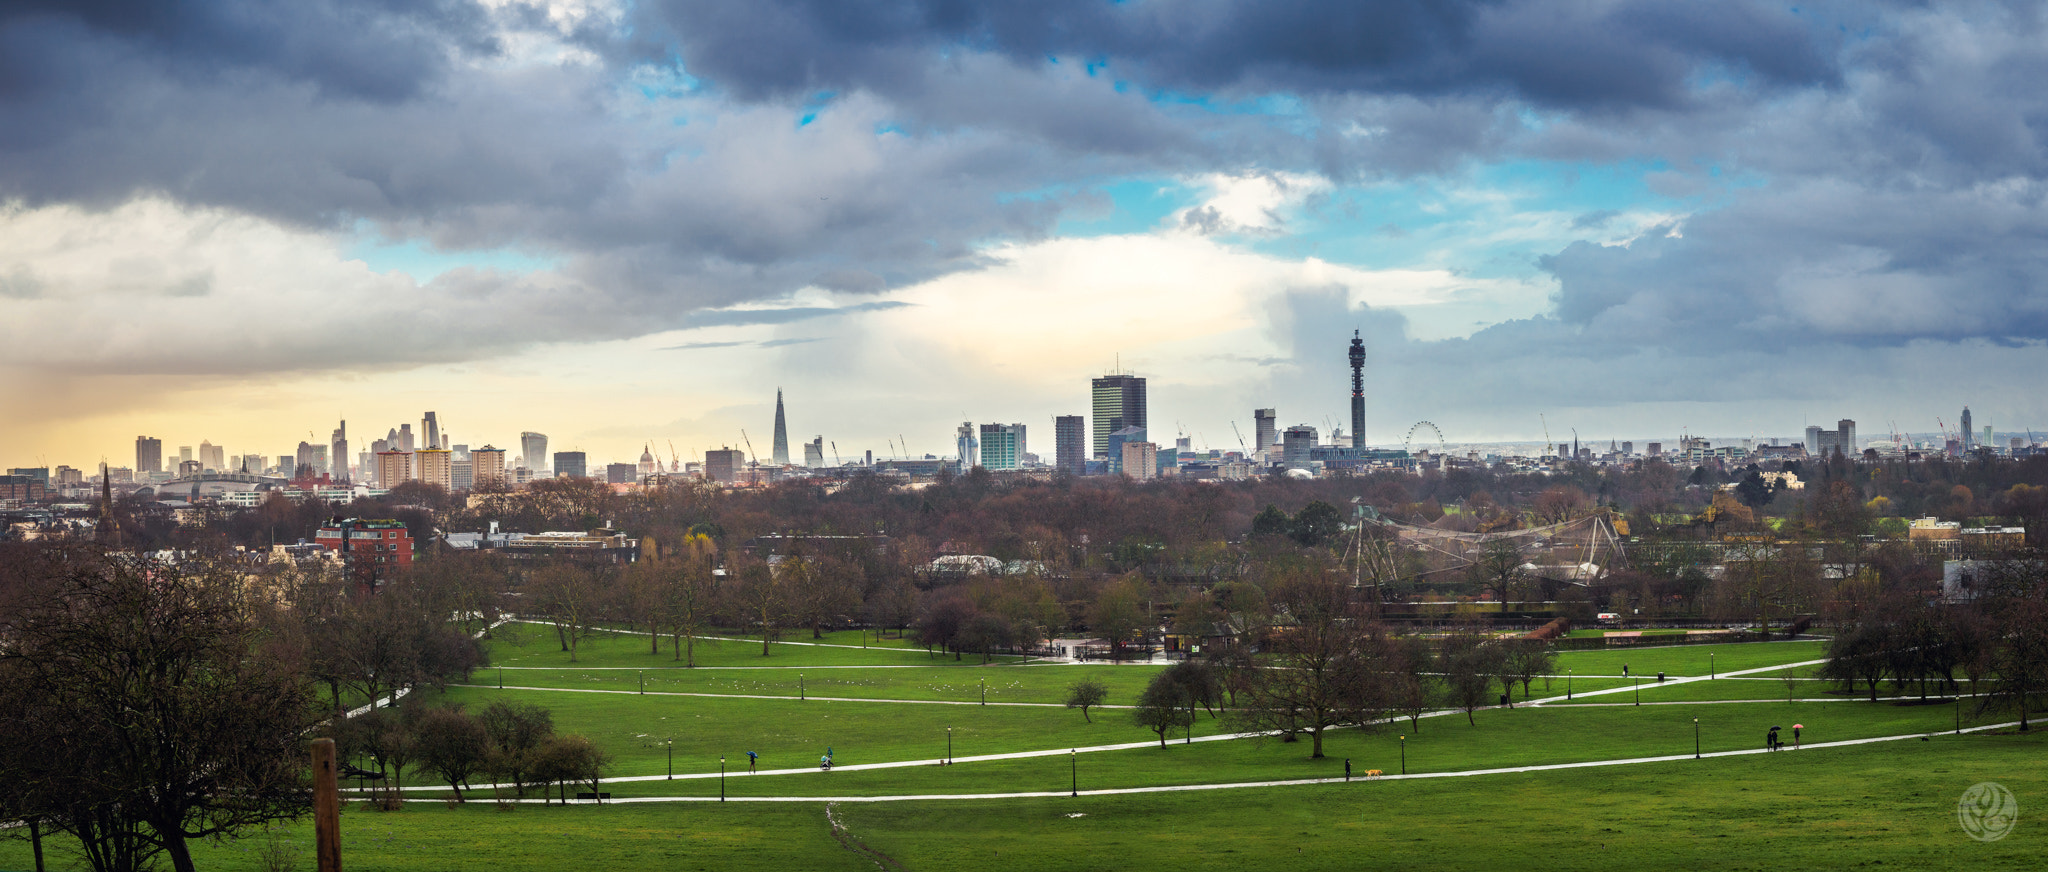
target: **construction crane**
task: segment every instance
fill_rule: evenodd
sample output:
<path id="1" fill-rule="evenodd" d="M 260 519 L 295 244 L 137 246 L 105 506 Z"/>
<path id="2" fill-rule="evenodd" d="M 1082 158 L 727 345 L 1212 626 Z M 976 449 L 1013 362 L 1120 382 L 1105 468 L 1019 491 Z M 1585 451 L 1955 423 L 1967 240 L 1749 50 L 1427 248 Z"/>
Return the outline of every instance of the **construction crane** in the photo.
<path id="1" fill-rule="evenodd" d="M 679 457 L 672 440 L 667 440 L 671 451 L 671 473 L 680 472 L 680 462 Z"/>
<path id="2" fill-rule="evenodd" d="M 907 441 L 900 432 L 898 438 L 898 443 L 901 450 L 903 458 L 907 460 L 913 459 L 908 450 Z"/>
<path id="3" fill-rule="evenodd" d="M 1539 420 L 1542 424 L 1544 432 L 1545 443 L 1544 450 L 1548 454 L 1551 450 L 1551 439 L 1548 433 L 1547 426 L 1547 420 L 1542 413 L 1539 413 Z"/>
<path id="4" fill-rule="evenodd" d="M 844 466 L 836 447 L 836 440 L 830 443 L 832 447 L 834 455 L 834 462 L 835 466 Z"/>
<path id="5" fill-rule="evenodd" d="M 1245 458 L 1249 459 L 1251 455 L 1242 437 L 1241 431 L 1233 418 L 1231 424 L 1233 432 L 1240 444 L 1241 453 Z"/>
<path id="6" fill-rule="evenodd" d="M 742 432 L 743 440 L 747 446 L 749 458 L 748 465 L 752 467 L 758 467 L 758 460 L 755 456 L 755 451 L 745 430 L 742 427 Z"/>

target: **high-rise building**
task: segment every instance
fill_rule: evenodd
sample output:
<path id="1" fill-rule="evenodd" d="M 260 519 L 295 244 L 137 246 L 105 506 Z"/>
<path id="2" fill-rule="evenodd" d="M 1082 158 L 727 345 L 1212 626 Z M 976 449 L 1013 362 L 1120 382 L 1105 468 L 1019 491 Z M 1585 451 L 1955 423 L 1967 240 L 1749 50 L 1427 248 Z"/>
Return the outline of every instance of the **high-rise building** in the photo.
<path id="1" fill-rule="evenodd" d="M 773 464 L 778 467 L 786 466 L 790 464 L 789 445 L 782 392 L 778 387 L 773 427 L 772 460 Z"/>
<path id="2" fill-rule="evenodd" d="M 1845 456 L 1853 457 L 1858 453 L 1855 432 L 1855 421 L 1848 419 L 1841 419 L 1836 430 L 1825 430 L 1817 426 L 1806 427 L 1806 446 L 1808 454 L 1821 457 L 1829 456 L 1839 450 Z"/>
<path id="3" fill-rule="evenodd" d="M 472 467 L 472 488 L 479 488 L 493 482 L 502 483 L 506 480 L 505 450 L 488 445 L 469 451 L 470 460 Z"/>
<path id="4" fill-rule="evenodd" d="M 730 447 L 716 450 L 707 450 L 705 457 L 705 473 L 711 481 L 722 483 L 733 483 L 737 481 L 745 462 L 744 453 Z"/>
<path id="5" fill-rule="evenodd" d="M 348 468 L 349 444 L 346 433 L 346 422 L 343 418 L 331 436 L 331 445 L 330 456 L 336 468 L 335 473 L 338 478 L 347 478 L 350 472 Z"/>
<path id="6" fill-rule="evenodd" d="M 1254 458 L 1268 453 L 1279 440 L 1276 411 L 1270 408 L 1254 410 L 1255 426 L 1255 443 L 1251 448 Z"/>
<path id="7" fill-rule="evenodd" d="M 466 460 L 471 459 L 471 447 L 467 444 L 453 444 L 451 449 L 456 460 Z"/>
<path id="8" fill-rule="evenodd" d="M 1960 427 L 1961 449 L 1966 454 L 1972 450 L 1975 435 L 1973 431 L 1971 410 L 1966 406 L 1961 411 Z"/>
<path id="9" fill-rule="evenodd" d="M 823 457 L 824 441 L 821 435 L 804 444 L 804 466 L 811 468 L 822 468 L 824 464 Z"/>
<path id="10" fill-rule="evenodd" d="M 537 473 L 546 468 L 549 461 L 547 450 L 548 439 L 544 434 L 529 431 L 521 433 L 520 438 L 522 457 L 522 464 Z M 583 477 L 583 470 L 575 472 L 575 477 Z M 555 466 L 555 472 L 560 473 L 562 468 Z"/>
<path id="11" fill-rule="evenodd" d="M 1287 428 L 1282 437 L 1283 450 L 1282 459 L 1289 463 L 1306 461 L 1310 459 L 1318 438 L 1318 431 L 1314 426 L 1304 424 Z"/>
<path id="12" fill-rule="evenodd" d="M 1055 417 L 1055 468 L 1077 477 L 1085 474 L 1087 457 L 1087 436 L 1084 417 L 1077 415 Z"/>
<path id="13" fill-rule="evenodd" d="M 983 424 L 979 428 L 980 465 L 989 470 L 1012 470 L 1021 468 L 1022 458 L 1026 450 L 1026 428 L 1024 424 Z"/>
<path id="14" fill-rule="evenodd" d="M 158 438 L 143 436 L 138 436 L 136 440 L 136 470 L 138 474 L 149 475 L 160 473 L 163 468 L 162 459 L 162 441 Z"/>
<path id="15" fill-rule="evenodd" d="M 291 475 L 295 478 L 302 475 L 317 476 L 327 472 L 328 462 L 327 454 L 328 446 L 311 444 L 303 441 L 298 444 L 294 464 L 294 469 Z"/>
<path id="16" fill-rule="evenodd" d="M 1365 447 L 1365 403 L 1362 370 L 1367 356 L 1359 331 L 1355 330 L 1348 354 L 1352 372 L 1351 415 L 1351 447 L 1361 449 Z"/>
<path id="17" fill-rule="evenodd" d="M 224 448 L 203 440 L 200 446 L 197 458 L 205 470 L 215 472 L 223 472 L 227 471 Z"/>
<path id="18" fill-rule="evenodd" d="M 587 474 L 587 458 L 585 452 L 577 451 L 557 452 L 552 457 L 554 474 L 559 477 L 576 478 L 584 478 Z M 529 468 L 539 469 L 537 461 L 529 457 L 527 464 Z M 527 436 L 539 436 L 529 433 L 522 436 L 523 441 Z M 544 447 L 545 437 L 540 437 Z"/>
<path id="19" fill-rule="evenodd" d="M 1121 470 L 1135 480 L 1144 481 L 1157 477 L 1159 462 L 1157 446 L 1151 442 L 1141 441 L 1129 441 L 1120 443 L 1121 459 Z"/>
<path id="20" fill-rule="evenodd" d="M 474 489 L 474 466 L 473 461 L 465 459 L 455 459 L 452 451 L 450 455 L 450 473 L 451 489 L 466 492 Z"/>
<path id="21" fill-rule="evenodd" d="M 633 463 L 609 463 L 606 468 L 606 481 L 610 484 L 632 484 L 641 480 Z M 646 468 L 643 463 L 640 468 Z"/>
<path id="22" fill-rule="evenodd" d="M 415 451 L 419 446 L 415 442 L 415 435 L 412 431 L 410 423 L 400 425 L 397 435 L 397 449 L 409 452 Z"/>
<path id="23" fill-rule="evenodd" d="M 192 462 L 196 459 L 194 454 L 194 450 L 192 446 L 180 446 L 177 460 L 181 467 L 186 463 Z"/>
<path id="24" fill-rule="evenodd" d="M 376 458 L 376 472 L 375 479 L 378 487 L 388 489 L 413 478 L 413 453 L 397 450 L 391 450 L 377 453 Z"/>
<path id="25" fill-rule="evenodd" d="M 422 424 L 422 435 L 425 440 L 425 448 L 432 450 L 437 450 L 446 448 L 441 441 L 441 435 L 438 420 L 435 412 L 429 411 L 424 413 Z"/>
<path id="26" fill-rule="evenodd" d="M 1122 446 L 1129 443 L 1150 441 L 1145 427 L 1125 427 L 1109 435 L 1106 461 L 1111 474 L 1122 470 L 1123 457 Z"/>
<path id="27" fill-rule="evenodd" d="M 1095 456 L 1116 460 L 1110 455 L 1109 436 L 1114 432 L 1131 427 L 1145 428 L 1147 424 L 1146 378 L 1121 374 L 1114 374 L 1092 379 L 1093 435 L 1091 449 Z"/>
<path id="28" fill-rule="evenodd" d="M 445 449 L 422 449 L 414 452 L 414 471 L 416 479 L 429 484 L 435 484 L 451 491 L 454 487 L 452 476 L 452 453 Z"/>
<path id="29" fill-rule="evenodd" d="M 978 463 L 980 458 L 979 447 L 975 426 L 970 422 L 964 422 L 956 429 L 956 451 L 958 458 L 959 469 L 963 473 Z"/>

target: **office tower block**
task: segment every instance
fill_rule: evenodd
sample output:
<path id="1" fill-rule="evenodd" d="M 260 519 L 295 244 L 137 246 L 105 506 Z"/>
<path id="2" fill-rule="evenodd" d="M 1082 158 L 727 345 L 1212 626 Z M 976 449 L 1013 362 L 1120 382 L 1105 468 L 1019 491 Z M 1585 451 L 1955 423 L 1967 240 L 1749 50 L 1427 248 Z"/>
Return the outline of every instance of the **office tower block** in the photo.
<path id="1" fill-rule="evenodd" d="M 472 474 L 472 488 L 481 488 L 491 483 L 504 483 L 506 478 L 505 450 L 488 445 L 469 451 Z"/>
<path id="2" fill-rule="evenodd" d="M 454 486 L 452 476 L 452 453 L 445 449 L 422 449 L 414 453 L 414 469 L 416 478 L 422 482 L 439 485 L 443 488 L 452 490 Z"/>
<path id="3" fill-rule="evenodd" d="M 964 472 L 978 463 L 980 458 L 978 441 L 975 426 L 970 422 L 964 422 L 956 429 L 956 451 L 960 471 Z"/>
<path id="4" fill-rule="evenodd" d="M 606 465 L 606 481 L 610 484 L 633 484 L 642 479 L 636 465 L 631 463 L 611 463 Z"/>
<path id="5" fill-rule="evenodd" d="M 1309 460 L 1318 438 L 1318 432 L 1315 427 L 1308 425 L 1297 425 L 1286 429 L 1282 437 L 1283 447 L 1282 459 L 1286 462 L 1300 462 Z"/>
<path id="6" fill-rule="evenodd" d="M 1966 405 L 1961 412 L 1960 428 L 1961 448 L 1964 453 L 1968 453 L 1972 449 L 1974 438 L 1971 411 Z"/>
<path id="7" fill-rule="evenodd" d="M 349 444 L 346 433 L 346 422 L 343 418 L 331 435 L 330 444 L 330 457 L 335 467 L 335 475 L 340 478 L 347 478 L 350 472 L 348 468 L 349 450 Z"/>
<path id="8" fill-rule="evenodd" d="M 438 420 L 435 412 L 429 411 L 424 413 L 421 434 L 425 441 L 424 448 L 431 450 L 439 450 L 444 448 L 440 440 L 441 436 Z"/>
<path id="9" fill-rule="evenodd" d="M 415 436 L 409 423 L 400 426 L 397 436 L 398 449 L 409 452 L 417 450 L 418 446 L 415 442 Z"/>
<path id="10" fill-rule="evenodd" d="M 1096 456 L 1116 460 L 1110 455 L 1109 436 L 1117 431 L 1132 427 L 1143 428 L 1147 425 L 1146 380 L 1142 377 L 1120 374 L 1115 374 L 1092 379 L 1092 392 L 1093 434 L 1091 449 Z"/>
<path id="11" fill-rule="evenodd" d="M 1150 441 L 1146 429 L 1141 427 L 1125 427 L 1109 435 L 1107 442 L 1106 460 L 1111 474 L 1122 470 L 1123 455 L 1122 446 L 1129 443 Z"/>
<path id="12" fill-rule="evenodd" d="M 1255 426 L 1255 443 L 1251 446 L 1252 458 L 1266 454 L 1280 440 L 1275 409 L 1267 408 L 1254 410 Z"/>
<path id="13" fill-rule="evenodd" d="M 196 459 L 194 455 L 194 450 L 192 446 L 180 446 L 177 459 L 180 466 L 192 462 Z"/>
<path id="14" fill-rule="evenodd" d="M 223 472 L 227 471 L 224 451 L 224 447 L 214 445 L 208 441 L 203 440 L 199 448 L 197 458 L 204 470 L 212 472 Z"/>
<path id="15" fill-rule="evenodd" d="M 1084 417 L 1077 415 L 1055 417 L 1055 467 L 1069 475 L 1078 476 L 1085 474 L 1087 455 L 1087 436 Z"/>
<path id="16" fill-rule="evenodd" d="M 468 492 L 474 488 L 474 466 L 473 461 L 461 459 L 455 459 L 452 450 L 449 454 L 450 460 L 450 486 L 452 490 Z"/>
<path id="17" fill-rule="evenodd" d="M 1348 354 L 1352 372 L 1351 415 L 1351 448 L 1365 448 L 1365 401 L 1363 387 L 1362 371 L 1366 358 L 1366 354 L 1359 331 L 1355 330 Z"/>
<path id="18" fill-rule="evenodd" d="M 721 483 L 733 483 L 737 481 L 740 473 L 744 466 L 744 453 L 738 450 L 729 448 L 706 451 L 704 468 L 707 476 L 711 481 Z"/>
<path id="19" fill-rule="evenodd" d="M 413 478 L 412 453 L 398 450 L 393 450 L 378 453 L 376 459 L 376 485 L 381 488 L 388 489 Z"/>
<path id="20" fill-rule="evenodd" d="M 823 457 L 824 441 L 821 435 L 804 444 L 804 466 L 811 468 L 822 468 L 824 464 Z"/>
<path id="21" fill-rule="evenodd" d="M 584 478 L 587 474 L 587 460 L 585 452 L 577 451 L 557 452 L 552 457 L 554 475 L 559 477 Z M 538 469 L 537 461 L 530 457 L 526 465 L 531 469 Z M 529 436 L 538 434 L 523 434 Z"/>
<path id="22" fill-rule="evenodd" d="M 158 437 L 138 436 L 136 440 L 136 472 L 140 475 L 152 475 L 163 471 L 162 441 Z"/>
<path id="23" fill-rule="evenodd" d="M 547 467 L 550 459 L 547 452 L 548 439 L 544 434 L 528 431 L 521 433 L 520 438 L 523 465 L 538 474 Z M 581 477 L 585 474 L 580 468 L 573 476 Z M 554 469 L 557 474 L 563 470 L 557 465 Z"/>
<path id="24" fill-rule="evenodd" d="M 789 465 L 790 461 L 789 446 L 782 391 L 777 389 L 776 403 L 773 427 L 772 461 L 775 466 L 780 467 Z"/>
<path id="25" fill-rule="evenodd" d="M 1121 459 L 1120 463 L 1121 471 L 1138 481 L 1146 481 L 1157 477 L 1158 469 L 1158 453 L 1156 444 L 1144 441 L 1127 441 L 1120 444 Z"/>
<path id="26" fill-rule="evenodd" d="M 1026 432 L 1024 423 L 1006 425 L 1000 424 L 986 424 L 979 427 L 980 465 L 989 470 L 1013 470 L 1021 467 L 1022 458 L 1026 450 L 1025 444 Z"/>

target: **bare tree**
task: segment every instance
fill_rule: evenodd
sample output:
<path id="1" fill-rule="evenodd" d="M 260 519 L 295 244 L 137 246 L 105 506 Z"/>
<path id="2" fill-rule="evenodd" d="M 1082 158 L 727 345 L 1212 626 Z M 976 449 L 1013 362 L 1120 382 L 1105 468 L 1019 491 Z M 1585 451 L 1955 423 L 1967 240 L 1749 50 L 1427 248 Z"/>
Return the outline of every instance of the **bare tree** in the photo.
<path id="1" fill-rule="evenodd" d="M 482 722 L 458 707 L 431 708 L 418 715 L 413 727 L 420 762 L 437 774 L 450 785 L 458 802 L 464 801 L 462 791 L 473 775 L 486 770 L 491 754 L 490 738 Z"/>
<path id="2" fill-rule="evenodd" d="M 1231 718 L 1240 730 L 1308 733 L 1312 741 L 1312 758 L 1323 757 L 1323 735 L 1329 727 L 1371 724 L 1388 708 L 1388 643 L 1378 628 L 1355 617 L 1345 590 L 1320 573 L 1307 573 L 1283 579 L 1273 593 L 1274 604 L 1293 616 L 1296 625 L 1273 639 L 1274 658 L 1248 675 Z"/>
<path id="3" fill-rule="evenodd" d="M 301 738 L 316 708 L 297 652 L 277 647 L 255 622 L 267 605 L 248 597 L 242 575 L 202 557 L 163 562 L 70 545 L 18 548 L 0 556 L 9 569 L 0 616 L 0 757 L 0 816 L 46 822 L 77 836 L 95 870 L 140 870 L 161 853 L 180 872 L 194 869 L 188 841 L 231 834 L 306 812 L 310 798 L 301 786 Z"/>

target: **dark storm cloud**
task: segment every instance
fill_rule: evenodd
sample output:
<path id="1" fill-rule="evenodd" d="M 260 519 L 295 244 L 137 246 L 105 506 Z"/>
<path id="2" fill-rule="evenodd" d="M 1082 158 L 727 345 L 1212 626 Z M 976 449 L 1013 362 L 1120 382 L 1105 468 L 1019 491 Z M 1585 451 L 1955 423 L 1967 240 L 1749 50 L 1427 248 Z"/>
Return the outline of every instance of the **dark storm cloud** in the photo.
<path id="1" fill-rule="evenodd" d="M 1686 103 L 1690 79 L 1709 64 L 1769 86 L 1828 84 L 1839 79 L 1832 60 L 1836 36 L 1780 7 L 1751 2 L 1679 3 L 1645 0 L 1592 6 L 1528 2 L 1419 2 L 1408 0 L 1202 0 L 1197 2 L 1066 0 L 1025 4 L 988 0 L 670 0 L 633 6 L 639 39 L 665 38 L 693 70 L 748 98 L 858 88 L 898 94 L 919 88 L 927 66 L 957 53 L 989 52 L 1036 64 L 1050 56 L 1107 60 L 1114 75 L 1154 89 L 1443 94 L 1479 92 L 1509 95 L 1558 108 L 1676 106 Z"/>
<path id="2" fill-rule="evenodd" d="M 162 62 L 161 70 L 198 79 L 247 71 L 313 84 L 328 95 L 387 101 L 409 98 L 445 70 L 451 51 L 487 55 L 497 51 L 485 11 L 466 0 L 298 0 L 276 4 L 211 3 L 198 0 L 25 0 L 0 6 L 0 95 L 51 86 L 88 75 L 79 49 L 117 44 L 126 52 L 140 52 Z"/>

